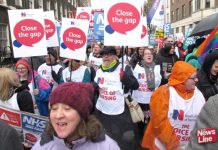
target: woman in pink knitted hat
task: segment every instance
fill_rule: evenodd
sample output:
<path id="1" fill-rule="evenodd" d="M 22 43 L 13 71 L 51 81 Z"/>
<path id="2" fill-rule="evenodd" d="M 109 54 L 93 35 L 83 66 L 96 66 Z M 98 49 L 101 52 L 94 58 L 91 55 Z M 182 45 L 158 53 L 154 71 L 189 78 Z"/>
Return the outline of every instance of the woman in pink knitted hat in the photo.
<path id="1" fill-rule="evenodd" d="M 36 71 L 33 71 L 31 66 L 28 60 L 23 58 L 23 59 L 18 60 L 16 64 L 16 69 L 19 76 L 20 81 L 22 85 L 27 87 L 31 93 L 34 105 L 34 110 L 36 114 L 44 116 L 48 116 L 48 111 L 49 113 L 48 106 L 48 97 L 50 96 L 51 88 L 47 81 L 40 76 Z"/>

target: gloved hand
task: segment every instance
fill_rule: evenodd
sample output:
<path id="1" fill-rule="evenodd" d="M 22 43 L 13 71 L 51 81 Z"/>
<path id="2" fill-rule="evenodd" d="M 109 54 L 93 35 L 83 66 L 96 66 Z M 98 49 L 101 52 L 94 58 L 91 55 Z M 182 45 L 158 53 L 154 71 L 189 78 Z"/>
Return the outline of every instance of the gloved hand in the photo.
<path id="1" fill-rule="evenodd" d="M 121 82 L 124 76 L 124 72 L 122 68 L 120 70 L 120 80 Z"/>

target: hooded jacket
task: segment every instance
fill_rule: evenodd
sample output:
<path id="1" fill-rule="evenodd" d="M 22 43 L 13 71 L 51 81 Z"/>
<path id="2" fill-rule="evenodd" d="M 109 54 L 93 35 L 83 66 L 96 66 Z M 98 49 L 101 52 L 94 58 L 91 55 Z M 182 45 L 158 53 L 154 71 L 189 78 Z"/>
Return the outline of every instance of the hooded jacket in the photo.
<path id="1" fill-rule="evenodd" d="M 166 45 L 165 47 L 160 49 L 159 53 L 156 55 L 155 64 L 160 65 L 161 69 L 161 77 L 162 75 L 161 85 L 165 84 L 169 81 L 168 80 L 165 76 L 166 67 L 165 66 L 169 65 L 173 66 L 175 62 L 179 60 L 178 56 L 174 53 L 175 54 L 169 54 L 169 52 L 171 48 L 172 45 Z"/>
<path id="2" fill-rule="evenodd" d="M 170 94 L 168 88 L 170 88 L 166 85 L 164 85 L 160 87 L 152 94 L 150 105 L 151 115 L 151 119 L 145 132 L 144 135 L 142 142 L 142 147 L 148 148 L 151 150 L 160 150 L 156 147 L 155 142 L 155 138 L 156 138 L 164 144 L 167 150 L 171 150 L 179 146 L 180 142 L 173 130 L 173 128 L 168 117 L 169 103 Z M 172 70 L 171 76 L 170 76 L 169 80 L 168 85 L 174 87 L 177 93 L 185 100 L 189 99 L 193 96 L 194 92 L 194 90 L 188 92 L 185 88 L 183 84 L 192 74 L 196 72 L 195 68 L 189 64 L 182 61 L 177 61 L 179 62 L 176 62 Z M 202 95 L 202 99 L 204 99 L 203 97 Z"/>
<path id="3" fill-rule="evenodd" d="M 211 96 L 218 94 L 218 82 L 217 84 L 218 76 L 218 72 L 216 76 L 212 76 L 211 73 L 211 69 L 215 61 L 218 60 L 218 52 L 213 52 L 209 54 L 208 54 L 205 59 L 203 65 L 202 63 L 202 67 L 198 73 L 198 77 L 199 81 L 198 80 L 197 86 L 201 92 L 202 92 L 206 99 L 207 99 Z"/>

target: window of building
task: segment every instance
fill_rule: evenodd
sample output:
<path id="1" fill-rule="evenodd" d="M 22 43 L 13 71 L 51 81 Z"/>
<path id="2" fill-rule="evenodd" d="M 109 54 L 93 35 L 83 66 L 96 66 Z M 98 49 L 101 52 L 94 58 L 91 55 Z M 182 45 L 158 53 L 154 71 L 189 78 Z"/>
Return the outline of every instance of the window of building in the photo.
<path id="1" fill-rule="evenodd" d="M 174 11 L 172 11 L 171 16 L 171 22 L 175 21 L 174 20 Z"/>
<path id="2" fill-rule="evenodd" d="M 201 7 L 201 0 L 196 0 L 196 11 L 200 9 Z"/>
<path id="3" fill-rule="evenodd" d="M 205 8 L 210 8 L 210 0 L 205 0 Z"/>
<path id="4" fill-rule="evenodd" d="M 176 33 L 179 33 L 179 27 L 176 27 Z"/>
<path id="5" fill-rule="evenodd" d="M 169 13 L 167 13 L 167 23 L 169 23 L 170 22 L 169 17 Z"/>
<path id="6" fill-rule="evenodd" d="M 180 20 L 179 19 L 179 9 L 177 7 L 176 12 L 176 21 Z"/>
<path id="7" fill-rule="evenodd" d="M 185 5 L 182 5 L 182 19 L 186 18 L 185 17 Z"/>
<path id="8" fill-rule="evenodd" d="M 193 6 L 192 3 L 193 5 L 192 1 L 193 0 L 189 1 L 189 15 L 190 17 L 193 12 L 193 8 L 192 10 Z"/>
<path id="9" fill-rule="evenodd" d="M 47 10 L 50 10 L 50 1 L 47 1 Z"/>
<path id="10" fill-rule="evenodd" d="M 184 36 L 185 34 L 185 26 L 182 26 L 182 32 Z"/>
<path id="11" fill-rule="evenodd" d="M 28 5 L 30 6 L 27 8 L 31 9 L 34 9 L 34 0 L 29 0 Z"/>
<path id="12" fill-rule="evenodd" d="M 7 25 L 3 24 L 0 24 L 0 49 L 6 46 L 7 44 Z"/>

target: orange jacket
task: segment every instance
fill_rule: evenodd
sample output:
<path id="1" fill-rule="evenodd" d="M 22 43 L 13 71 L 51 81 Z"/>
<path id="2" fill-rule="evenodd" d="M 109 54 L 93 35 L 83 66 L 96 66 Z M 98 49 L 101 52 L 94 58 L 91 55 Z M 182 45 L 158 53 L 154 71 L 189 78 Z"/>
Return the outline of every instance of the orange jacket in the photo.
<path id="1" fill-rule="evenodd" d="M 154 139 L 158 138 L 165 146 L 167 150 L 171 150 L 179 146 L 180 142 L 176 135 L 173 131 L 173 127 L 172 127 L 168 118 L 169 98 L 169 93 L 168 86 L 164 85 L 160 87 L 152 94 L 150 104 L 151 118 L 143 137 L 142 143 L 142 147 L 148 148 L 151 150 L 160 150 L 155 146 Z M 184 83 L 192 74 L 196 72 L 196 69 L 190 65 L 184 62 L 180 61 L 179 61 L 174 64 L 170 78 L 168 83 L 169 85 L 174 87 L 179 95 L 185 99 L 183 100 L 190 99 L 193 95 L 194 91 L 187 91 L 182 83 Z"/>

